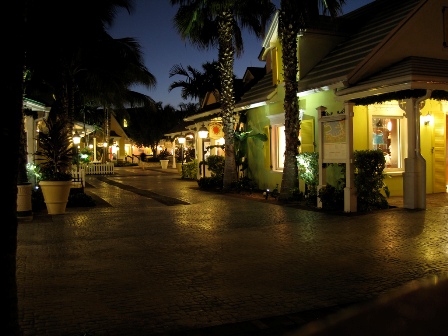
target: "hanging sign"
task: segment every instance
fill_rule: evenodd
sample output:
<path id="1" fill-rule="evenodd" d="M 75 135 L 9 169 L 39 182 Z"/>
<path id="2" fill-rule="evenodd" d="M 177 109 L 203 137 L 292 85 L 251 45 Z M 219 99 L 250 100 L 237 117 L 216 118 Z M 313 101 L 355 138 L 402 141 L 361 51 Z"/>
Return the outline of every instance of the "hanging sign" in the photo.
<path id="1" fill-rule="evenodd" d="M 219 139 L 224 137 L 223 129 L 222 124 L 217 122 L 214 122 L 209 124 L 209 137 L 213 139 Z"/>

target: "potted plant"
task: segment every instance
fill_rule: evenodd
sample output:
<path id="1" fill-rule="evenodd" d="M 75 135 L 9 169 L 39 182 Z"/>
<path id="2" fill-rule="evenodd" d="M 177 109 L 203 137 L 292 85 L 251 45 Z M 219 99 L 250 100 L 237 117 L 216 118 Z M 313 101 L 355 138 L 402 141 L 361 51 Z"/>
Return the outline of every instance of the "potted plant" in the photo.
<path id="1" fill-rule="evenodd" d="M 157 156 L 157 157 L 160 161 L 162 169 L 167 169 L 168 167 L 169 160 L 168 157 L 172 155 L 171 154 L 166 148 L 160 152 Z"/>
<path id="2" fill-rule="evenodd" d="M 39 185 L 41 188 L 47 208 L 48 214 L 61 214 L 65 212 L 66 207 L 68 200 L 72 183 L 71 167 L 72 161 L 72 156 L 71 135 L 65 121 L 61 118 L 53 119 L 48 118 L 44 123 L 44 129 L 39 133 L 38 140 L 39 147 L 37 153 L 43 161 L 40 165 L 41 179 Z"/>

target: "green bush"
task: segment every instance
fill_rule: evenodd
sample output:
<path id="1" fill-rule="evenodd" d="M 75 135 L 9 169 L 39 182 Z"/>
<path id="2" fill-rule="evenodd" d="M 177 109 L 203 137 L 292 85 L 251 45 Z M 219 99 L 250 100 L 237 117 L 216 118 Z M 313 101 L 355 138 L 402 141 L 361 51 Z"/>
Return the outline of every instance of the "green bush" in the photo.
<path id="1" fill-rule="evenodd" d="M 212 177 L 214 176 L 223 178 L 224 174 L 225 157 L 224 156 L 216 155 L 210 155 L 206 160 L 206 165 L 207 165 Z"/>
<path id="2" fill-rule="evenodd" d="M 318 192 L 318 196 L 322 203 L 322 208 L 326 210 L 344 210 L 344 189 L 339 189 L 329 184 L 321 188 Z"/>
<path id="3" fill-rule="evenodd" d="M 390 195 L 388 188 L 384 183 L 385 176 L 383 172 L 386 164 L 383 152 L 379 150 L 358 150 L 354 152 L 354 163 L 355 175 L 354 184 L 357 190 L 357 211 L 364 212 L 380 209 L 385 209 L 389 207 L 386 197 Z M 346 171 L 345 164 L 327 164 L 327 176 L 326 186 L 322 187 L 317 193 L 317 197 L 322 201 L 323 209 L 334 210 L 343 210 L 344 204 L 345 172 Z M 318 153 L 300 153 L 298 157 L 299 176 L 306 184 L 310 186 L 310 193 L 307 197 L 311 197 L 311 191 L 313 187 L 318 185 Z M 383 195 L 382 190 L 386 196 Z"/>
<path id="4" fill-rule="evenodd" d="M 213 190 L 222 189 L 223 185 L 223 177 L 213 176 L 211 177 L 201 177 L 198 181 L 198 185 L 200 189 L 211 190 Z"/>
<path id="5" fill-rule="evenodd" d="M 184 163 L 182 166 L 182 171 L 181 175 L 182 179 L 187 179 L 196 180 L 197 178 L 198 169 L 197 164 L 197 160 L 194 160 L 187 163 Z"/>
<path id="6" fill-rule="evenodd" d="M 381 192 L 382 189 L 388 198 L 390 195 L 388 188 L 384 183 L 385 174 L 384 176 L 383 172 L 386 166 L 386 162 L 383 152 L 380 150 L 360 150 L 358 151 L 354 151 L 354 156 L 355 176 L 354 183 L 357 190 L 358 211 L 369 211 L 377 209 L 384 209 L 389 207 L 386 197 Z"/>
<path id="7" fill-rule="evenodd" d="M 306 197 L 315 198 L 317 194 L 317 188 L 319 181 L 319 168 L 318 164 L 319 152 L 305 152 L 297 155 L 298 170 L 298 174 L 299 178 L 305 182 L 306 189 L 305 192 Z"/>

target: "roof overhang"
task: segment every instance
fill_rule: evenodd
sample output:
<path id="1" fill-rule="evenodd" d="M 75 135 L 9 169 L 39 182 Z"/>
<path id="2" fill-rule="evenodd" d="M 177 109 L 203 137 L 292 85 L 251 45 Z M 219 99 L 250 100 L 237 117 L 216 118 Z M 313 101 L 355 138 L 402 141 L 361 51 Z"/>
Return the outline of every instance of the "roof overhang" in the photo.
<path id="1" fill-rule="evenodd" d="M 396 81 L 387 83 L 386 82 L 372 83 L 364 85 L 359 85 L 335 91 L 335 99 L 339 101 L 345 101 L 377 95 L 406 90 L 422 89 L 439 90 L 443 90 L 448 91 L 448 81 L 442 81 L 422 80 L 406 78 L 401 80 L 397 79 Z"/>

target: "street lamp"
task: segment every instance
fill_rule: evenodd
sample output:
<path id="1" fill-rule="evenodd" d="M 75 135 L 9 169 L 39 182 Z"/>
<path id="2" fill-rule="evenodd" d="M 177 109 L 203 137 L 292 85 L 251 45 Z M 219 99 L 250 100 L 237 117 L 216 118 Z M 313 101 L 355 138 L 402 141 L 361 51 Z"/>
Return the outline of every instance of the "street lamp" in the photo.
<path id="1" fill-rule="evenodd" d="M 186 140 L 185 136 L 181 133 L 181 134 L 178 138 L 178 143 L 181 144 L 181 158 L 182 162 L 181 164 L 183 167 L 184 155 L 183 146 L 186 141 Z"/>
<path id="2" fill-rule="evenodd" d="M 203 123 L 201 127 L 199 128 L 198 132 L 199 136 L 202 140 L 202 152 L 203 170 L 203 177 L 205 177 L 205 155 L 206 151 L 204 147 L 204 142 L 205 140 L 208 136 L 208 130 Z"/>
<path id="3" fill-rule="evenodd" d="M 76 160 L 77 170 L 79 173 L 79 161 L 78 146 L 80 143 L 81 138 L 77 131 L 76 130 L 72 138 L 73 139 L 73 143 L 75 147 L 75 154 Z"/>

